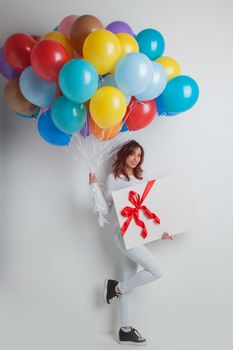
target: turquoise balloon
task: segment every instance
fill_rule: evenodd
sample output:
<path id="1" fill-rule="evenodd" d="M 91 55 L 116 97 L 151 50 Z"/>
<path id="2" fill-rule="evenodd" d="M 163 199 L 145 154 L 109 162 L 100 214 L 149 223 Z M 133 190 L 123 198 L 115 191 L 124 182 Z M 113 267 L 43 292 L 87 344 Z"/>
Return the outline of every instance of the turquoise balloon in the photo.
<path id="1" fill-rule="evenodd" d="M 105 76 L 100 78 L 99 84 L 99 88 L 106 86 L 110 86 L 118 88 L 118 87 L 115 80 L 113 75 L 108 74 L 108 75 Z M 128 105 L 131 99 L 131 96 L 125 95 L 127 104 Z"/>
<path id="2" fill-rule="evenodd" d="M 163 66 L 157 62 L 152 62 L 153 68 L 153 76 L 151 81 L 148 87 L 142 93 L 135 96 L 137 100 L 143 101 L 150 100 L 151 100 L 157 97 L 162 93 L 165 88 L 167 84 L 167 74 Z"/>
<path id="3" fill-rule="evenodd" d="M 33 104 L 42 107 L 48 107 L 54 99 L 56 94 L 57 88 L 56 83 L 44 80 L 36 74 L 31 66 L 29 66 L 24 70 L 20 76 L 19 83 L 20 89 L 25 98 Z"/>
<path id="4" fill-rule="evenodd" d="M 76 103 L 83 103 L 91 98 L 93 94 L 94 94 L 98 87 L 99 78 L 94 66 L 87 61 L 82 59 L 73 59 L 66 63 L 62 68 L 59 75 L 59 85 L 64 95 L 70 100 Z"/>
<path id="5" fill-rule="evenodd" d="M 119 89 L 126 95 L 130 96 L 134 96 L 143 92 L 149 85 L 152 79 L 153 71 L 153 67 L 152 63 L 148 57 L 143 54 L 138 52 L 137 52 L 127 54 L 120 59 L 115 69 L 115 75 L 114 75 L 116 83 Z"/>
<path id="6" fill-rule="evenodd" d="M 167 113 L 180 113 L 185 111 L 191 108 L 196 102 L 199 96 L 199 88 L 195 80 L 188 76 L 180 75 L 170 80 L 161 96 L 164 108 Z"/>
<path id="7" fill-rule="evenodd" d="M 137 34 L 136 39 L 138 43 L 139 47 L 139 51 L 144 54 L 152 60 L 154 60 L 162 56 L 165 46 L 165 42 L 163 37 L 161 33 L 158 31 L 154 29 L 145 29 L 143 30 Z"/>
<path id="8" fill-rule="evenodd" d="M 77 104 L 73 102 L 68 100 L 65 96 L 62 96 L 57 99 L 53 105 L 51 111 L 52 120 L 57 128 L 65 133 L 73 134 L 73 133 L 77 132 L 82 129 L 85 123 L 86 119 L 86 109 L 84 104 Z"/>

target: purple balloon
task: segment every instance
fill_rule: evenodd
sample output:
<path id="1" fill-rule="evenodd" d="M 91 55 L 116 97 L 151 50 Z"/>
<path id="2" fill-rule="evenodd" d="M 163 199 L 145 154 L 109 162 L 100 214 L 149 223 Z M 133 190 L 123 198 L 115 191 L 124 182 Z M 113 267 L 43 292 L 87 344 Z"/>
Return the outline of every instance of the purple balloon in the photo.
<path id="1" fill-rule="evenodd" d="M 90 114 L 88 111 L 87 116 L 85 123 L 83 127 L 79 132 L 82 137 L 86 137 L 89 136 L 90 132 L 90 127 L 89 129 L 90 121 Z"/>
<path id="2" fill-rule="evenodd" d="M 111 22 L 106 28 L 106 30 L 108 30 L 115 34 L 120 33 L 126 33 L 134 37 L 134 33 L 132 29 L 126 22 L 118 21 L 113 21 L 115 22 Z"/>
<path id="3" fill-rule="evenodd" d="M 9 64 L 6 59 L 4 55 L 3 48 L 4 47 L 0 48 L 0 75 L 1 73 L 3 77 L 9 80 L 13 79 L 20 76 L 21 73 L 17 71 L 12 67 Z"/>

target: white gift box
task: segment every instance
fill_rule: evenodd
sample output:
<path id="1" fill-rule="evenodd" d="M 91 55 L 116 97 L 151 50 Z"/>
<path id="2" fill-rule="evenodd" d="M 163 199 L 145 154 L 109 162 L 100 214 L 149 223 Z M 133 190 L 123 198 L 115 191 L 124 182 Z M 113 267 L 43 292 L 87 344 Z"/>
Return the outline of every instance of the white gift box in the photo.
<path id="1" fill-rule="evenodd" d="M 156 240 L 160 239 L 163 233 L 168 232 L 171 236 L 186 232 L 191 229 L 196 218 L 196 214 L 190 181 L 187 175 L 173 175 L 156 180 L 143 202 L 140 206 L 145 206 L 160 219 L 160 224 L 156 223 L 154 219 L 149 219 L 144 213 L 143 209 L 138 210 L 140 220 L 144 222 L 147 232 L 146 239 L 141 236 L 142 228 L 136 224 L 134 217 L 132 219 L 123 235 L 124 241 L 127 249 Z M 127 221 L 128 217 L 124 217 L 121 213 L 124 207 L 131 207 L 130 211 L 135 213 L 136 206 L 129 201 L 129 195 L 130 191 L 135 191 L 141 198 L 147 184 L 147 182 L 143 182 L 137 185 L 112 192 L 113 199 L 120 227 Z"/>

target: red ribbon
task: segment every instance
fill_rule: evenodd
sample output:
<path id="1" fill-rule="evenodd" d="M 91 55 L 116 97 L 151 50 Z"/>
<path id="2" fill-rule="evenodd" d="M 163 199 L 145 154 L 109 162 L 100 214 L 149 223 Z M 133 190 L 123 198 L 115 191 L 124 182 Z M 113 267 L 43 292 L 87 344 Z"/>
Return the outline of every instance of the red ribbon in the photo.
<path id="1" fill-rule="evenodd" d="M 160 224 L 160 220 L 158 216 L 154 213 L 149 210 L 145 205 L 141 205 L 150 191 L 156 180 L 152 180 L 147 183 L 141 198 L 139 194 L 138 193 L 134 191 L 130 191 L 129 194 L 128 198 L 131 203 L 136 207 L 131 207 L 127 206 L 122 209 L 121 214 L 122 216 L 127 217 L 127 219 L 123 224 L 121 228 L 122 237 L 125 234 L 127 229 L 130 224 L 132 219 L 134 218 L 136 225 L 142 228 L 141 235 L 144 239 L 147 237 L 148 233 L 147 229 L 143 221 L 139 219 L 139 210 L 142 210 L 144 213 L 149 219 L 154 219 L 155 223 Z"/>

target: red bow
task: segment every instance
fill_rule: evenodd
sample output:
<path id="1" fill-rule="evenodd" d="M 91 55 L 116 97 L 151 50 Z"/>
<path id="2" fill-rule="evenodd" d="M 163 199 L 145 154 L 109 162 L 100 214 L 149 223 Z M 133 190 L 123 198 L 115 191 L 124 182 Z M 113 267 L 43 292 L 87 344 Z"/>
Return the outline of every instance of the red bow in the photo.
<path id="1" fill-rule="evenodd" d="M 139 219 L 139 210 L 143 210 L 144 214 L 150 219 L 154 219 L 155 223 L 160 224 L 160 220 L 159 217 L 157 217 L 155 213 L 151 212 L 146 206 L 142 204 L 145 199 L 147 195 L 150 191 L 155 182 L 155 180 L 153 180 L 148 182 L 143 193 L 141 199 L 139 194 L 138 193 L 134 191 L 130 191 L 129 194 L 128 198 L 131 203 L 135 206 L 134 208 L 128 206 L 123 208 L 121 212 L 121 215 L 128 218 L 123 224 L 121 228 L 121 232 L 123 237 L 133 217 L 137 226 L 139 226 L 142 228 L 141 235 L 145 240 L 146 236 L 147 238 L 148 232 L 145 225 L 143 221 Z"/>

